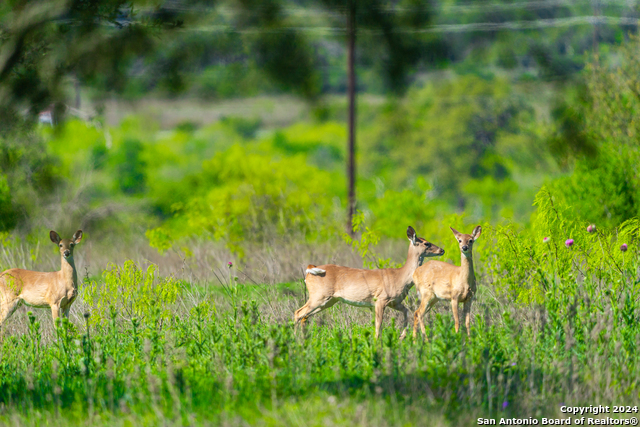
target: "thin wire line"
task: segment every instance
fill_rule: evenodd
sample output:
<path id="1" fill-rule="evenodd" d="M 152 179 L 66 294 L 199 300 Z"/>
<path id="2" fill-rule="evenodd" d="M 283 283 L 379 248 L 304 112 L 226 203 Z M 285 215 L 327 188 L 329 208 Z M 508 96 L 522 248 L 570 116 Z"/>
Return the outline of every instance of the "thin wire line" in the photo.
<path id="1" fill-rule="evenodd" d="M 421 29 L 397 29 L 391 31 L 398 33 L 449 33 L 482 32 L 504 30 L 518 31 L 527 30 L 534 30 L 582 25 L 612 25 L 635 26 L 639 24 L 639 18 L 600 16 L 580 16 L 576 17 L 544 19 L 527 21 L 510 21 L 498 23 L 490 23 L 486 22 L 462 24 L 442 24 L 434 25 Z M 310 32 L 329 34 L 346 34 L 346 29 L 342 27 L 306 27 L 294 26 L 269 29 L 257 28 L 241 30 L 229 25 L 211 25 L 211 26 L 184 28 L 183 31 L 207 32 L 218 32 L 255 33 L 279 33 L 291 31 Z M 382 31 L 363 28 L 359 28 L 358 33 L 377 35 L 382 35 Z"/>

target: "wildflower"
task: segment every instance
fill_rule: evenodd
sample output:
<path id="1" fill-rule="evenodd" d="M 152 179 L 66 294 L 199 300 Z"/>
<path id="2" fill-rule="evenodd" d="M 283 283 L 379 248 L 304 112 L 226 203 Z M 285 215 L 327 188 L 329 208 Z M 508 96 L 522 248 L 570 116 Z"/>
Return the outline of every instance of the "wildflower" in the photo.
<path id="1" fill-rule="evenodd" d="M 543 239 L 543 243 L 548 243 L 550 241 L 550 237 L 544 237 Z"/>
<path id="2" fill-rule="evenodd" d="M 595 224 L 590 224 L 587 228 L 587 232 L 592 233 L 593 233 L 596 231 L 596 227 Z"/>
<path id="3" fill-rule="evenodd" d="M 230 260 L 228 263 L 228 267 L 230 268 L 234 265 L 233 264 Z"/>
<path id="4" fill-rule="evenodd" d="M 627 244 L 625 243 L 623 243 L 620 248 L 620 249 L 622 252 L 626 252 L 628 248 Z"/>
<path id="5" fill-rule="evenodd" d="M 516 362 L 512 362 L 511 365 L 512 366 L 516 366 Z"/>
<path id="6" fill-rule="evenodd" d="M 505 409 L 506 409 L 508 405 L 508 401 L 505 400 L 502 405 L 502 408 Z"/>
<path id="7" fill-rule="evenodd" d="M 573 239 L 569 239 L 565 241 L 565 245 L 568 247 L 570 247 L 574 244 L 574 240 Z"/>

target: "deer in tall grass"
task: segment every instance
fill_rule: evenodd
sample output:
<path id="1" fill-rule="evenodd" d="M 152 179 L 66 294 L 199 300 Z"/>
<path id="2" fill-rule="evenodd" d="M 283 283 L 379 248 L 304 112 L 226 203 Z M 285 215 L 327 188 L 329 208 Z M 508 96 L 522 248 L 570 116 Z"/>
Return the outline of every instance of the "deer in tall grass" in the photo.
<path id="1" fill-rule="evenodd" d="M 414 315 L 413 337 L 416 337 L 418 325 L 420 326 L 422 334 L 426 336 L 423 318 L 425 312 L 429 312 L 438 300 L 450 300 L 457 334 L 459 330 L 459 318 L 458 309 L 459 303 L 463 303 L 463 311 L 468 336 L 470 336 L 470 311 L 472 302 L 476 292 L 476 283 L 473 264 L 472 251 L 474 242 L 481 234 L 481 226 L 476 226 L 471 234 L 462 234 L 450 227 L 458 242 L 461 253 L 461 265 L 457 266 L 441 261 L 429 261 L 414 271 L 413 277 L 421 302 Z"/>
<path id="2" fill-rule="evenodd" d="M 390 307 L 404 314 L 403 329 L 401 339 L 405 338 L 409 312 L 402 303 L 413 284 L 412 275 L 425 257 L 439 256 L 444 254 L 444 250 L 422 238 L 418 237 L 414 229 L 410 225 L 407 230 L 407 236 L 410 242 L 406 263 L 400 268 L 390 268 L 369 270 L 333 265 L 309 265 L 306 270 L 305 281 L 309 294 L 309 298 L 305 305 L 296 311 L 294 317 L 295 323 L 304 322 L 311 316 L 331 307 L 340 301 L 355 306 L 373 308 L 375 312 L 375 338 L 379 337 L 385 308 Z"/>
<path id="3" fill-rule="evenodd" d="M 54 272 L 39 272 L 14 268 L 0 273 L 0 327 L 22 303 L 35 307 L 41 308 L 50 307 L 54 323 L 61 314 L 68 319 L 70 308 L 78 294 L 77 275 L 73 254 L 74 248 L 82 239 L 82 231 L 78 230 L 71 239 L 61 239 L 57 232 L 50 230 L 50 238 L 52 242 L 58 245 L 61 257 L 61 270 Z"/>

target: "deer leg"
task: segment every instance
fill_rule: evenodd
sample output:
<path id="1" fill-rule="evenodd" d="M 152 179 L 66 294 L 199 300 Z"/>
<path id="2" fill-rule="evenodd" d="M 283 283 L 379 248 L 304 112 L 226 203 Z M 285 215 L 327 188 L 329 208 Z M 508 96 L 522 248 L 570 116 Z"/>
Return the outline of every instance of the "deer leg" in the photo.
<path id="1" fill-rule="evenodd" d="M 433 306 L 437 301 L 434 297 L 433 292 L 429 290 L 425 291 L 426 292 L 421 292 L 422 294 L 421 302 L 419 307 L 414 314 L 413 336 L 415 338 L 417 334 L 417 329 L 419 325 L 423 336 L 426 336 L 426 333 L 423 319 L 425 314 L 429 312 Z"/>
<path id="2" fill-rule="evenodd" d="M 307 312 L 308 310 L 309 302 L 311 301 L 307 301 L 302 307 L 295 311 L 294 316 L 294 321 L 296 324 L 301 321 L 302 317 L 302 314 Z"/>
<path id="3" fill-rule="evenodd" d="M 56 321 L 59 317 L 60 312 L 60 308 L 59 306 L 54 304 L 54 305 L 51 306 L 52 315 L 54 327 L 58 326 L 57 325 Z"/>
<path id="4" fill-rule="evenodd" d="M 334 305 L 338 302 L 338 298 L 327 297 L 321 300 L 313 302 L 310 300 L 301 308 L 295 312 L 295 316 L 296 322 L 300 322 L 304 323 L 309 317 L 318 313 Z"/>
<path id="5" fill-rule="evenodd" d="M 408 325 L 409 310 L 402 303 L 398 303 L 393 306 L 390 307 L 392 308 L 402 313 L 403 313 L 403 321 L 402 330 L 403 330 L 400 337 L 400 340 L 403 340 L 406 336 L 407 329 Z"/>
<path id="6" fill-rule="evenodd" d="M 467 331 L 467 334 L 470 338 L 470 319 L 471 321 L 470 312 L 472 302 L 472 298 L 470 297 L 464 303 L 463 307 L 463 311 L 465 319 L 465 323 Z"/>
<path id="7" fill-rule="evenodd" d="M 375 306 L 375 338 L 378 339 L 380 335 L 382 324 L 384 311 L 386 306 L 385 302 L 379 299 Z"/>
<path id="8" fill-rule="evenodd" d="M 8 301 L 3 302 L 0 307 L 0 325 L 1 327 L 16 310 L 19 306 L 21 301 L 19 298 L 15 298 L 15 299 Z"/>
<path id="9" fill-rule="evenodd" d="M 455 324 L 455 332 L 458 333 L 459 329 L 459 320 L 458 305 L 459 303 L 457 299 L 452 298 L 451 300 L 452 310 L 453 315 Z"/>

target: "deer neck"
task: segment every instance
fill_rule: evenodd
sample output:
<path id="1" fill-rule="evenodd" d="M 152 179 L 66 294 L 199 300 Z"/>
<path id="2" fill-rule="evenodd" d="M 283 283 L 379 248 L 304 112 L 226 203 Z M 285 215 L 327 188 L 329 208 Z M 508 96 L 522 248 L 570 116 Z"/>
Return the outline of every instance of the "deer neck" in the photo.
<path id="1" fill-rule="evenodd" d="M 399 280 L 403 287 L 409 289 L 413 284 L 413 274 L 420 265 L 421 261 L 420 255 L 416 252 L 418 251 L 412 250 L 414 246 L 410 246 L 408 252 L 407 260 L 403 266 L 398 270 L 399 276 Z"/>
<path id="2" fill-rule="evenodd" d="M 77 274 L 73 256 L 66 258 L 63 256 L 61 256 L 61 269 L 59 273 L 60 277 L 67 288 L 77 289 Z"/>
<path id="3" fill-rule="evenodd" d="M 467 255 L 461 252 L 461 274 L 463 279 L 466 279 L 466 282 L 471 286 L 475 286 L 475 277 L 473 263 L 472 252 Z"/>

